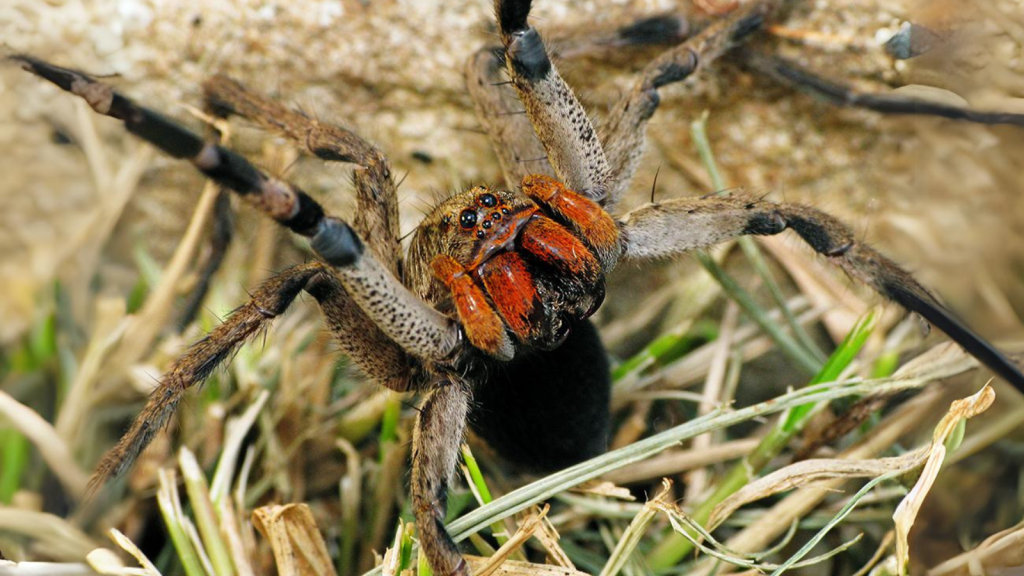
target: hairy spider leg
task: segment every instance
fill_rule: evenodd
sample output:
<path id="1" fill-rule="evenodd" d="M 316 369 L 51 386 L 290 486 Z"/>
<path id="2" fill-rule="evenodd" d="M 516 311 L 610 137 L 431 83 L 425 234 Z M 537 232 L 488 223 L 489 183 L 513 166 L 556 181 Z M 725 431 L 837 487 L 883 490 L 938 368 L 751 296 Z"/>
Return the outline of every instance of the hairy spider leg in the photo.
<path id="1" fill-rule="evenodd" d="M 207 336 L 190 346 L 186 353 L 176 360 L 162 377 L 142 410 L 116 445 L 105 454 L 90 481 L 89 490 L 93 492 L 129 469 L 142 451 L 165 425 L 188 389 L 203 382 L 224 361 L 232 357 L 241 345 L 265 329 L 274 318 L 283 313 L 312 279 L 328 271 L 327 267 L 318 261 L 288 269 L 268 279 L 253 295 L 251 300 L 237 309 Z"/>
<path id="2" fill-rule="evenodd" d="M 590 119 L 575 95 L 552 64 L 539 33 L 527 23 L 531 3 L 527 0 L 496 0 L 496 9 L 500 37 L 505 48 L 505 61 L 507 73 L 538 138 L 557 177 L 570 188 L 600 203 L 607 197 L 611 173 L 605 153 Z"/>
<path id="3" fill-rule="evenodd" d="M 659 89 L 686 80 L 737 45 L 743 42 L 769 19 L 779 6 L 780 0 L 756 0 L 742 5 L 730 13 L 716 20 L 680 44 L 665 51 L 647 64 L 637 76 L 632 88 L 616 104 L 602 125 L 601 139 L 612 169 L 608 197 L 602 204 L 611 212 L 629 188 L 645 148 L 647 124 L 660 104 Z"/>
<path id="4" fill-rule="evenodd" d="M 203 173 L 295 232 L 311 238 L 312 248 L 328 265 L 318 263 L 272 278 L 249 307 L 245 307 L 178 362 L 153 394 L 146 408 L 117 446 L 104 458 L 93 484 L 97 485 L 127 469 L 174 409 L 184 389 L 204 379 L 215 366 L 268 319 L 280 313 L 311 276 L 328 270 L 331 280 L 318 282 L 306 289 L 320 301 L 331 328 L 338 334 L 341 346 L 369 374 L 387 387 L 409 389 L 413 375 L 421 374 L 420 363 L 449 362 L 462 342 L 458 325 L 411 294 L 380 261 L 364 251 L 362 241 L 345 222 L 325 215 L 321 206 L 298 188 L 262 173 L 241 156 L 202 138 L 154 111 L 142 107 L 86 75 L 27 56 L 15 57 L 26 69 L 87 100 L 97 112 L 122 120 L 128 130 L 177 158 L 188 159 Z M 278 298 L 264 304 L 262 298 Z M 282 285 L 289 287 L 281 298 Z"/>
<path id="5" fill-rule="evenodd" d="M 469 59 L 466 65 L 467 90 L 473 102 L 479 120 L 490 140 L 503 174 L 506 188 L 515 189 L 529 173 L 538 173 L 550 175 L 555 174 L 548 161 L 544 147 L 535 135 L 533 127 L 523 110 L 523 106 L 514 90 L 509 87 L 507 77 L 504 73 L 503 49 L 499 55 L 494 48 L 485 48 Z"/>
<path id="6" fill-rule="evenodd" d="M 531 3 L 527 0 L 497 0 L 496 7 L 508 74 L 557 176 L 568 188 L 609 208 L 613 207 L 627 188 L 642 154 L 646 125 L 659 101 L 657 89 L 668 84 L 681 81 L 741 41 L 760 26 L 777 6 L 778 0 L 764 0 L 746 5 L 712 24 L 682 44 L 666 51 L 645 67 L 631 90 L 614 109 L 598 139 L 588 115 L 552 64 L 540 35 L 527 22 Z"/>
<path id="7" fill-rule="evenodd" d="M 548 161 L 544 147 L 538 139 L 506 71 L 504 47 L 489 46 L 481 49 L 467 60 L 465 71 L 468 92 L 473 101 L 477 115 L 491 143 L 502 170 L 506 186 L 512 190 L 529 174 L 555 175 Z M 610 30 L 595 30 L 593 23 L 557 32 L 549 47 L 552 59 L 570 59 L 580 57 L 598 57 L 609 53 L 619 56 L 653 46 L 673 46 L 707 25 L 707 18 L 690 4 L 685 4 L 669 12 L 646 16 Z M 608 156 L 614 167 L 616 161 Z"/>
<path id="8" fill-rule="evenodd" d="M 356 205 L 351 224 L 360 237 L 366 240 L 371 252 L 396 276 L 400 276 L 402 255 L 399 239 L 399 224 L 397 192 L 390 164 L 383 153 L 353 132 L 337 125 L 311 118 L 302 113 L 289 109 L 278 102 L 246 88 L 241 83 L 222 75 L 216 75 L 207 80 L 203 86 L 208 108 L 220 116 L 237 115 L 255 123 L 265 130 L 287 137 L 307 152 L 323 160 L 354 164 L 353 177 Z"/>
<path id="9" fill-rule="evenodd" d="M 362 240 L 345 221 L 325 215 L 321 206 L 303 191 L 286 182 L 267 176 L 240 155 L 214 143 L 205 142 L 201 137 L 152 110 L 139 106 L 107 86 L 80 72 L 58 67 L 28 56 L 11 57 L 25 64 L 26 69 L 50 81 L 65 90 L 86 99 L 97 112 L 122 120 L 128 130 L 174 157 L 189 160 L 200 171 L 219 184 L 237 193 L 250 204 L 300 235 L 310 238 L 311 247 L 323 260 L 332 266 L 348 292 L 383 331 L 404 349 L 421 358 L 432 359 L 446 358 L 454 351 L 459 341 L 458 328 L 447 318 L 420 300 L 401 284 L 386 266 L 371 254 L 365 253 Z"/>
<path id="10" fill-rule="evenodd" d="M 434 574 L 441 576 L 469 576 L 468 566 L 444 526 L 448 489 L 458 461 L 460 447 L 464 436 L 471 398 L 471 387 L 463 380 L 454 379 L 438 383 L 424 400 L 414 430 L 412 459 L 415 464 L 411 477 L 411 490 L 413 510 L 417 523 L 421 547 Z"/>
<path id="11" fill-rule="evenodd" d="M 421 529 L 421 544 L 436 573 L 468 575 L 468 570 L 443 527 L 446 494 L 464 430 L 468 401 L 468 386 L 445 385 L 450 381 L 438 380 L 434 369 L 448 363 L 451 379 L 464 343 L 459 326 L 414 296 L 399 283 L 388 266 L 365 252 L 359 236 L 345 222 L 325 215 L 321 207 L 301 190 L 265 175 L 240 156 L 198 136 L 153 111 L 141 107 L 83 73 L 54 66 L 29 56 L 16 56 L 28 70 L 87 100 L 97 112 L 123 120 L 127 129 L 175 157 L 189 160 L 203 173 L 299 234 L 310 237 L 313 250 L 327 263 L 313 263 L 273 277 L 252 301 L 179 360 L 151 397 L 141 415 L 101 463 L 93 481 L 94 488 L 128 469 L 173 411 L 186 388 L 200 382 L 243 341 L 286 307 L 303 287 L 320 301 L 328 322 L 342 346 L 358 361 L 363 353 L 361 367 L 386 386 L 408 390 L 414 378 L 434 377 L 421 386 L 441 386 L 427 397 L 414 431 L 413 486 L 415 512 Z M 358 309 L 374 322 L 360 326 L 364 317 L 352 312 Z"/>
<path id="12" fill-rule="evenodd" d="M 1024 376 L 1018 366 L 956 318 L 926 289 L 906 271 L 874 249 L 858 241 L 850 228 L 835 218 L 819 210 L 798 204 L 776 203 L 742 197 L 677 199 L 644 206 L 625 215 L 620 222 L 624 243 L 624 258 L 632 260 L 657 259 L 707 247 L 744 235 L 775 235 L 791 228 L 814 250 L 842 269 L 851 277 L 869 286 L 883 296 L 921 316 L 944 332 L 990 369 L 1018 389 L 1024 392 Z"/>

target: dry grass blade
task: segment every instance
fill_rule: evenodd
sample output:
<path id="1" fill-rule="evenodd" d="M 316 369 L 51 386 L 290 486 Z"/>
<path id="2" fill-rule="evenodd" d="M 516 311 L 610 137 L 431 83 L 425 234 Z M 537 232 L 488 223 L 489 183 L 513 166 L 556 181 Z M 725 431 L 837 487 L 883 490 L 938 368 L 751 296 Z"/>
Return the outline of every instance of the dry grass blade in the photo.
<path id="1" fill-rule="evenodd" d="M 17 563 L 0 559 L 0 576 L 94 576 L 97 572 L 87 564 L 71 563 L 31 562 L 21 562 Z"/>
<path id="2" fill-rule="evenodd" d="M 507 560 L 493 572 L 491 576 L 589 576 L 587 573 L 572 569 L 551 565 L 512 560 Z M 487 558 L 468 556 L 467 560 L 471 570 L 487 562 Z"/>
<path id="3" fill-rule="evenodd" d="M 760 520 L 743 529 L 727 540 L 725 544 L 731 551 L 751 553 L 766 549 L 779 537 L 789 529 L 794 521 L 802 518 L 821 503 L 829 495 L 842 488 L 844 480 L 831 480 L 818 485 L 800 488 L 766 511 Z M 922 418 L 926 417 L 940 397 L 939 390 L 933 389 L 924 392 L 897 409 L 871 431 L 863 440 L 840 455 L 843 459 L 858 459 L 869 458 L 889 448 L 901 437 L 920 426 Z M 698 563 L 694 570 L 698 573 L 706 573 L 716 563 L 709 559 Z M 958 357 L 950 349 L 944 361 L 959 363 Z M 931 355 L 930 350 L 922 356 Z"/>
<path id="4" fill-rule="evenodd" d="M 317 526 L 310 509 L 307 504 L 286 504 L 260 507 L 253 511 L 252 518 L 257 529 L 269 542 L 273 551 L 278 571 L 282 576 L 335 575 L 336 573 L 322 536 Z"/>
<path id="5" fill-rule="evenodd" d="M 898 457 L 864 460 L 813 459 L 792 464 L 758 479 L 745 486 L 718 505 L 712 513 L 708 526 L 711 530 L 743 505 L 782 492 L 810 484 L 828 480 L 873 477 L 894 472 L 909 472 L 924 463 L 928 452 L 926 447 Z"/>
<path id="6" fill-rule="evenodd" d="M 559 543 L 561 537 L 548 517 L 543 517 L 540 529 L 534 535 L 547 552 L 548 557 L 554 565 L 574 570 L 577 568 Z"/>
<path id="7" fill-rule="evenodd" d="M 36 412 L 25 406 L 3 391 L 0 391 L 0 416 L 7 420 L 37 448 L 44 460 L 70 495 L 77 499 L 82 497 L 85 493 L 89 478 L 87 474 L 76 464 L 71 451 L 54 428 Z"/>
<path id="8" fill-rule="evenodd" d="M 61 437 L 70 442 L 81 437 L 82 425 L 87 419 L 95 398 L 95 383 L 106 368 L 106 362 L 121 341 L 129 322 L 125 317 L 125 301 L 121 298 L 99 298 L 95 303 L 95 318 L 88 345 L 79 368 L 72 382 L 67 396 L 61 404 L 57 417 L 55 426 Z"/>
<path id="9" fill-rule="evenodd" d="M 616 484 L 625 484 L 677 474 L 689 470 L 719 463 L 745 456 L 760 443 L 758 438 L 752 438 L 727 442 L 712 446 L 704 450 L 688 450 L 668 452 L 604 475 L 602 478 Z"/>
<path id="10" fill-rule="evenodd" d="M 85 559 L 89 566 L 97 573 L 105 575 L 117 575 L 130 574 L 129 570 L 141 570 L 145 576 L 151 576 L 145 573 L 145 569 L 128 569 L 119 555 L 110 549 L 104 548 L 97 548 L 90 552 Z M 4 574 L 2 562 L 0 564 L 0 574 Z"/>
<path id="11" fill-rule="evenodd" d="M 636 499 L 628 489 L 617 485 L 613 482 L 605 480 L 593 480 L 575 487 L 572 491 L 578 493 L 611 498 L 629 501 L 635 501 Z"/>
<path id="12" fill-rule="evenodd" d="M 895 538 L 893 530 L 889 530 L 884 536 L 876 551 L 868 562 L 856 572 L 852 576 L 865 576 L 870 573 L 873 569 L 885 556 L 887 552 L 893 544 Z"/>
<path id="13" fill-rule="evenodd" d="M 658 511 L 657 504 L 665 503 L 671 494 L 672 482 L 664 478 L 662 485 L 662 490 L 651 500 L 646 503 L 639 514 L 637 514 L 626 529 L 612 553 L 607 563 L 602 570 L 600 576 L 615 576 L 622 570 L 644 535 L 647 527 L 655 517 Z"/>
<path id="14" fill-rule="evenodd" d="M 893 516 L 896 526 L 896 554 L 898 570 L 901 575 L 905 574 L 909 563 L 909 532 L 927 495 L 935 481 L 943 463 L 947 450 L 946 443 L 968 419 L 987 410 L 995 400 L 995 391 L 987 384 L 979 391 L 970 397 L 953 402 L 949 410 L 935 429 L 933 439 L 923 471 L 915 486 L 897 508 Z"/>
<path id="15" fill-rule="evenodd" d="M 156 567 L 142 551 L 126 536 L 117 529 L 112 528 L 109 533 L 114 542 L 138 561 L 142 568 L 142 573 L 146 576 L 161 576 L 159 571 Z"/>
<path id="16" fill-rule="evenodd" d="M 81 561 L 98 545 L 78 528 L 68 521 L 53 514 L 4 507 L 0 506 L 0 533 L 11 533 L 33 539 L 40 546 L 45 548 L 53 558 L 64 561 Z"/>
<path id="17" fill-rule="evenodd" d="M 482 565 L 474 567 L 473 572 L 474 576 L 489 576 L 497 571 L 500 566 L 509 559 L 509 557 L 531 538 L 533 534 L 542 528 L 543 521 L 551 506 L 545 505 L 538 513 L 529 515 L 522 523 L 515 533 Z"/>
<path id="18" fill-rule="evenodd" d="M 1012 573 L 1007 569 L 1024 567 L 1024 522 L 1016 526 L 993 535 L 973 549 L 963 553 L 937 566 L 928 572 L 928 576 L 968 576 L 978 573 L 979 568 L 985 573 Z"/>

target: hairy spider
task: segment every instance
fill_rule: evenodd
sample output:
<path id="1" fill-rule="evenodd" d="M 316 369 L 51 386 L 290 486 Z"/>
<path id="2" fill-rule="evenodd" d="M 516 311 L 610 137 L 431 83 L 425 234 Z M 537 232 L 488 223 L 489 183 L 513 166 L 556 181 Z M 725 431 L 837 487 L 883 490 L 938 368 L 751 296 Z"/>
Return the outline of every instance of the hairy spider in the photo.
<path id="1" fill-rule="evenodd" d="M 263 173 L 239 155 L 134 102 L 87 75 L 24 55 L 14 56 L 27 70 L 86 100 L 96 112 L 122 120 L 127 130 L 175 157 L 189 160 L 199 171 L 309 241 L 318 260 L 285 270 L 261 286 L 249 301 L 175 362 L 127 433 L 101 462 L 93 482 L 97 485 L 125 471 L 165 423 L 185 394 L 304 291 L 316 298 L 344 353 L 381 384 L 393 390 L 426 392 L 414 432 L 411 491 L 422 547 L 436 574 L 468 574 L 468 567 L 443 526 L 448 486 L 473 402 L 483 407 L 473 425 L 505 457 L 522 467 L 542 470 L 563 467 L 600 453 L 606 446 L 609 427 L 609 374 L 607 357 L 589 317 L 605 299 L 605 276 L 622 260 L 639 261 L 676 255 L 746 235 L 775 235 L 789 229 L 849 275 L 940 328 L 999 375 L 1024 390 L 1024 376 L 1014 364 L 952 316 L 908 273 L 857 239 L 847 226 L 813 207 L 738 196 L 672 199 L 613 216 L 642 156 L 646 124 L 659 105 L 658 89 L 683 80 L 728 51 L 753 69 L 843 103 L 892 112 L 933 114 L 982 122 L 1023 123 L 1020 115 L 987 113 L 899 97 L 859 95 L 770 56 L 739 46 L 780 10 L 781 0 L 752 1 L 711 23 L 685 32 L 690 38 L 648 63 L 598 135 L 580 103 L 555 69 L 538 31 L 528 24 L 529 0 L 496 0 L 501 50 L 483 49 L 468 62 L 469 89 L 511 184 L 509 189 L 477 187 L 456 194 L 435 207 L 415 231 L 406 255 L 400 248 L 396 187 L 385 155 L 349 130 L 308 118 L 218 75 L 205 85 L 209 109 L 223 116 L 238 115 L 295 140 L 320 159 L 354 163 L 357 209 L 350 223 L 326 214 L 318 203 L 297 187 Z M 556 177 L 524 172 L 517 155 L 539 145 Z M 510 93 L 499 88 L 506 73 L 529 122 L 504 112 Z M 648 21 L 633 29 L 634 36 L 663 34 L 662 22 Z"/>

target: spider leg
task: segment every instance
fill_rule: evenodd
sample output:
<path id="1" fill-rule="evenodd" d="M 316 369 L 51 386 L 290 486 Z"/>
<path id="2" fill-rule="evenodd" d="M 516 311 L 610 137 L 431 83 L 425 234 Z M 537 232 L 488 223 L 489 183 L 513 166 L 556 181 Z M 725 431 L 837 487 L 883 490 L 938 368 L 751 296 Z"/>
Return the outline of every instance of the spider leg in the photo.
<path id="1" fill-rule="evenodd" d="M 351 225 L 361 238 L 366 239 L 373 253 L 393 274 L 400 275 L 401 257 L 397 192 L 389 161 L 382 152 L 351 131 L 329 123 L 322 122 L 290 109 L 271 99 L 250 90 L 231 78 L 217 74 L 204 83 L 207 105 L 220 116 L 237 115 L 256 123 L 266 130 L 277 133 L 292 140 L 320 159 L 356 164 L 353 179 L 356 192 L 356 208 Z"/>
<path id="2" fill-rule="evenodd" d="M 585 110 L 552 64 L 539 33 L 527 23 L 530 7 L 530 0 L 496 0 L 496 9 L 500 34 L 505 50 L 505 61 L 508 74 L 530 121 L 547 154 L 548 161 L 557 175 L 568 187 L 593 200 L 600 202 L 607 197 L 610 178 L 609 165 L 593 126 Z"/>
<path id="3" fill-rule="evenodd" d="M 526 175 L 531 174 L 555 175 L 549 163 L 544 148 L 535 135 L 532 127 L 514 90 L 508 87 L 501 56 L 492 48 L 485 48 L 474 54 L 467 62 L 465 71 L 468 92 L 473 101 L 478 118 L 490 139 L 504 176 L 506 186 L 510 189 L 515 189 Z"/>
<path id="4" fill-rule="evenodd" d="M 468 92 L 473 101 L 477 115 L 491 142 L 500 164 L 507 188 L 514 189 L 529 174 L 555 175 L 548 161 L 544 147 L 538 139 L 518 97 L 505 72 L 504 48 L 486 47 L 473 54 L 466 63 L 465 72 Z M 704 25 L 694 14 L 681 14 L 674 12 L 649 16 L 609 30 L 595 32 L 592 26 L 565 31 L 552 39 L 550 50 L 553 58 L 602 57 L 620 55 L 626 49 L 675 44 L 682 41 L 695 29 Z"/>
<path id="5" fill-rule="evenodd" d="M 602 125 L 601 138 L 611 168 L 609 196 L 605 203 L 605 208 L 611 210 L 629 187 L 644 150 L 647 123 L 655 112 L 660 102 L 658 90 L 666 85 L 683 81 L 741 42 L 770 18 L 779 3 L 775 0 L 749 2 L 712 23 L 683 43 L 664 52 L 645 66 L 638 76 L 631 90 L 618 102 Z"/>
<path id="6" fill-rule="evenodd" d="M 677 199 L 658 204 L 650 204 L 626 214 L 619 222 L 624 246 L 623 258 L 635 260 L 661 258 L 696 249 L 704 248 L 744 235 L 775 235 L 792 228 L 813 250 L 823 255 L 853 278 L 871 287 L 885 297 L 918 314 L 944 332 L 994 372 L 1024 392 L 1024 375 L 1016 365 L 947 311 L 935 297 L 906 271 L 872 248 L 858 241 L 849 227 L 833 217 L 816 209 L 798 204 L 774 203 L 743 197 Z"/>
<path id="7" fill-rule="evenodd" d="M 742 50 L 742 58 L 747 66 L 780 82 L 837 105 L 864 108 L 886 114 L 928 115 L 983 124 L 1007 124 L 1024 126 L 1024 114 L 1003 112 L 982 111 L 891 94 L 881 94 L 861 93 L 849 87 L 826 79 L 784 58 L 766 55 L 755 50 Z"/>
<path id="8" fill-rule="evenodd" d="M 464 437 L 471 397 L 469 385 L 461 381 L 442 382 L 432 390 L 421 405 L 413 435 L 411 485 L 412 505 L 420 536 L 420 545 L 434 573 L 440 576 L 468 576 L 469 572 L 467 565 L 444 526 L 448 489 L 453 473 L 456 468 L 459 450 Z"/>
<path id="9" fill-rule="evenodd" d="M 315 262 L 291 268 L 270 278 L 255 293 L 250 301 L 236 310 L 207 336 L 191 346 L 185 354 L 173 363 L 149 398 L 145 406 L 119 441 L 102 459 L 90 483 L 90 489 L 99 488 L 110 479 L 127 471 L 158 431 L 162 429 L 184 395 L 187 389 L 203 382 L 215 368 L 234 354 L 242 344 L 265 329 L 272 319 L 283 313 L 311 279 L 327 270 L 322 263 Z"/>
<path id="10" fill-rule="evenodd" d="M 214 369 L 233 355 L 241 345 L 266 329 L 271 321 L 287 309 L 302 290 L 311 294 L 319 303 L 325 318 L 335 335 L 349 335 L 353 329 L 362 329 L 359 321 L 365 317 L 328 266 L 318 261 L 293 267 L 271 277 L 253 295 L 250 301 L 236 310 L 207 336 L 191 346 L 185 354 L 173 363 L 123 437 L 102 459 L 90 483 L 93 490 L 128 470 L 156 433 L 163 427 L 188 389 L 202 383 Z M 408 390 L 424 379 L 418 361 L 399 348 L 378 330 L 373 330 L 359 339 L 344 337 L 338 339 L 341 349 L 368 374 L 383 385 L 398 391 Z"/>
<path id="11" fill-rule="evenodd" d="M 400 283 L 386 264 L 364 250 L 363 242 L 351 227 L 342 220 L 325 215 L 321 206 L 303 191 L 286 182 L 269 177 L 240 155 L 214 143 L 206 142 L 199 136 L 156 112 L 140 106 L 103 84 L 80 72 L 55 66 L 29 56 L 19 55 L 11 58 L 22 63 L 27 70 L 84 99 L 99 113 L 122 120 L 128 130 L 176 158 L 187 159 L 200 171 L 220 185 L 231 190 L 258 209 L 298 234 L 310 238 L 311 249 L 325 262 L 330 265 L 347 292 L 371 320 L 365 326 L 378 326 L 395 344 L 416 357 L 432 361 L 449 359 L 459 346 L 461 339 L 460 329 L 454 322 L 419 299 Z"/>

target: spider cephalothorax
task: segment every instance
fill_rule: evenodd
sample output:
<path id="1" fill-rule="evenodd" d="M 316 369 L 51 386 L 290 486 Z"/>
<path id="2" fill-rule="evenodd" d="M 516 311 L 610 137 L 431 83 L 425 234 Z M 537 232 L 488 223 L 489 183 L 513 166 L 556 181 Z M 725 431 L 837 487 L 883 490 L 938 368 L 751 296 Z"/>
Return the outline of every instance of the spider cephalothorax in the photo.
<path id="1" fill-rule="evenodd" d="M 442 308 L 455 311 L 472 345 L 497 359 L 509 360 L 515 355 L 515 343 L 550 351 L 564 342 L 573 323 L 591 316 L 604 299 L 604 269 L 615 262 L 619 251 L 617 225 L 598 204 L 571 191 L 556 180 L 542 176 L 528 176 L 518 191 L 497 191 L 481 186 L 451 197 L 427 216 L 412 239 L 409 264 L 413 290 Z"/>
<path id="2" fill-rule="evenodd" d="M 394 390 L 420 389 L 425 395 L 414 432 L 411 492 L 422 548 L 437 575 L 468 574 L 468 567 L 444 528 L 445 496 L 468 420 L 505 458 L 528 469 L 548 469 L 570 465 L 605 449 L 609 428 L 609 361 L 595 329 L 587 320 L 604 299 L 605 277 L 621 259 L 635 262 L 678 255 L 746 235 L 775 235 L 791 229 L 816 251 L 857 280 L 938 326 L 1003 378 L 1024 390 L 1024 374 L 997 350 L 950 315 L 909 273 L 858 240 L 849 227 L 813 207 L 741 197 L 682 197 L 642 206 L 622 215 L 615 212 L 637 168 L 648 121 L 659 105 L 659 89 L 684 79 L 753 35 L 776 13 L 782 0 L 752 0 L 717 21 L 691 26 L 631 26 L 617 41 L 643 44 L 639 29 L 679 43 L 652 61 L 613 110 L 600 135 L 550 59 L 539 32 L 528 24 L 530 1 L 497 0 L 498 30 L 503 46 L 474 54 L 467 69 L 470 93 L 501 162 L 509 190 L 476 187 L 444 201 L 418 226 L 407 254 L 401 248 L 395 183 L 384 154 L 350 131 L 297 113 L 222 76 L 213 77 L 205 86 L 208 107 L 214 114 L 241 116 L 289 138 L 323 160 L 352 162 L 357 209 L 350 222 L 327 214 L 315 200 L 291 184 L 268 177 L 242 157 L 137 104 L 85 74 L 26 56 L 14 56 L 26 69 L 87 100 L 96 112 L 122 120 L 128 130 L 174 156 L 191 162 L 198 170 L 297 234 L 307 237 L 317 260 L 288 269 L 272 278 L 226 321 L 174 363 L 131 428 L 102 461 L 94 481 L 99 483 L 126 470 L 171 414 L 189 387 L 196 385 L 305 290 L 317 300 L 343 352 L 377 382 Z M 860 95 L 752 50 L 739 55 L 743 63 L 782 82 L 798 84 L 834 100 L 886 111 L 939 115 L 982 122 L 1024 123 L 1024 116 L 982 112 L 899 97 Z M 543 162 L 525 171 L 520 153 L 541 153 Z"/>

